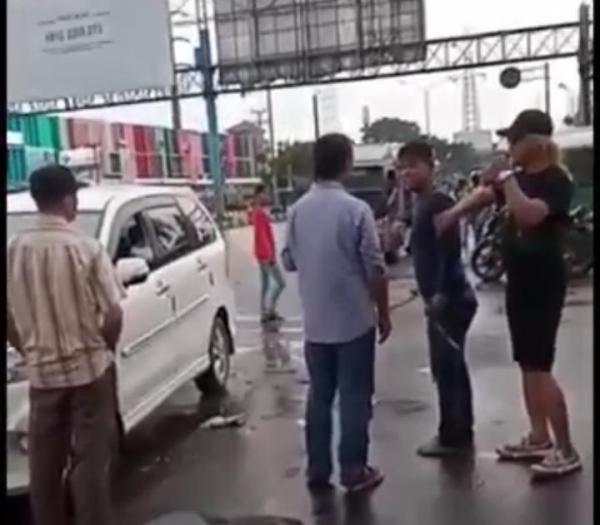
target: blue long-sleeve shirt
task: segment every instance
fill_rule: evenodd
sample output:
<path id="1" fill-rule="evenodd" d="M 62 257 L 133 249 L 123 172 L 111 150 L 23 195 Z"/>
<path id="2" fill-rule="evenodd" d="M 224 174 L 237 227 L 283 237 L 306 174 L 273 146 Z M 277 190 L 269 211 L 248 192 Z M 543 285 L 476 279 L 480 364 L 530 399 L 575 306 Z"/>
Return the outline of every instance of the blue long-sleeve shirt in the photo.
<path id="1" fill-rule="evenodd" d="M 286 248 L 282 260 L 288 272 L 296 269 L 304 314 L 304 328 L 306 339 L 311 342 L 328 344 L 348 342 L 364 334 L 375 326 L 375 308 L 369 292 L 369 281 L 376 273 L 385 274 L 384 258 L 380 248 L 374 216 L 368 204 L 348 194 L 339 182 L 318 182 L 296 203 L 289 209 Z"/>
<path id="2" fill-rule="evenodd" d="M 411 249 L 418 289 L 423 298 L 428 301 L 436 294 L 442 294 L 450 299 L 462 295 L 466 288 L 470 286 L 466 278 L 461 256 L 460 230 L 458 226 L 446 233 L 443 237 L 438 239 L 436 235 L 433 220 L 436 215 L 452 206 L 454 202 L 447 194 L 437 191 L 427 194 L 418 196 L 414 205 L 412 216 Z"/>

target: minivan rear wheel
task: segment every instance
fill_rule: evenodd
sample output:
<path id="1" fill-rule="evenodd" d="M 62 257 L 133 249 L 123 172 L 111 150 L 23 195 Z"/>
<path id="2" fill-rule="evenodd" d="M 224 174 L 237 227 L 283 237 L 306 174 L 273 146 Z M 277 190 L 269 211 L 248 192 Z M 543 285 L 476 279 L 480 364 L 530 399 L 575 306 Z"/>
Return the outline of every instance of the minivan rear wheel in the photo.
<path id="1" fill-rule="evenodd" d="M 231 337 L 226 323 L 222 317 L 216 317 L 212 328 L 209 346 L 209 353 L 210 365 L 209 369 L 196 377 L 194 381 L 197 387 L 204 396 L 213 396 L 223 394 L 226 390 L 227 382 L 229 378 L 232 347 Z"/>

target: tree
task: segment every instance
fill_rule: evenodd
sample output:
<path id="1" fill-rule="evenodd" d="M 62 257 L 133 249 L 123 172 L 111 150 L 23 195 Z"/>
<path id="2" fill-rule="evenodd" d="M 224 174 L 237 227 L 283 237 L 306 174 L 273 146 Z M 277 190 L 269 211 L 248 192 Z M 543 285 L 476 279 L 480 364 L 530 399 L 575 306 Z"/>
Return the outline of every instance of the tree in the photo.
<path id="1" fill-rule="evenodd" d="M 417 139 L 422 135 L 418 124 L 414 122 L 404 120 L 397 118 L 383 118 L 375 121 L 367 127 L 362 129 L 362 141 L 365 143 L 381 143 L 398 142 L 402 143 Z"/>
<path id="2" fill-rule="evenodd" d="M 450 143 L 444 139 L 433 136 L 423 137 L 431 144 L 435 152 L 436 156 L 440 164 L 439 169 L 441 174 L 446 176 L 460 173 L 467 175 L 478 163 L 477 155 L 474 149 L 470 144 L 462 143 Z"/>
<path id="3" fill-rule="evenodd" d="M 450 143 L 444 139 L 434 136 L 423 135 L 417 123 L 397 118 L 382 118 L 374 122 L 362 131 L 364 143 L 383 143 L 388 142 L 405 143 L 412 140 L 420 139 L 429 142 L 434 149 L 436 157 L 440 163 L 440 172 L 443 177 L 459 172 L 465 174 L 469 173 L 477 164 L 477 155 L 471 145 L 462 143 Z"/>
<path id="4" fill-rule="evenodd" d="M 313 149 L 314 143 L 310 142 L 299 142 L 289 143 L 279 144 L 277 155 L 271 162 L 271 171 L 273 176 L 277 177 L 278 187 L 287 186 L 289 176 L 297 177 L 310 178 L 313 170 Z"/>

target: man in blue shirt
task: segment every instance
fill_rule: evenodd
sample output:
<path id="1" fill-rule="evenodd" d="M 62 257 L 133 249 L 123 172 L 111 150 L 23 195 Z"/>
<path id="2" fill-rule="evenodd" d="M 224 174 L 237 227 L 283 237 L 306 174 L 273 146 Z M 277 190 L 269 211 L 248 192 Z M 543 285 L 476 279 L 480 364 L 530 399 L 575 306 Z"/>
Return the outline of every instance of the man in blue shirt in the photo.
<path id="1" fill-rule="evenodd" d="M 337 390 L 339 397 L 341 438 L 339 448 L 339 461 L 341 468 L 341 481 L 348 491 L 358 491 L 376 487 L 384 478 L 377 469 L 368 466 L 369 423 L 371 418 L 374 383 L 375 340 L 377 324 L 381 343 L 387 339 L 391 330 L 388 303 L 387 278 L 373 213 L 366 203 L 348 194 L 339 181 L 351 172 L 353 161 L 352 142 L 342 134 L 331 134 L 320 137 L 314 146 L 315 182 L 309 191 L 289 210 L 286 246 L 282 255 L 284 267 L 289 271 L 297 270 L 301 298 L 304 312 L 305 354 L 310 381 L 306 418 L 306 439 L 308 458 L 307 478 L 310 489 L 329 489 L 332 470 L 331 446 L 332 434 L 332 405 Z"/>
<path id="2" fill-rule="evenodd" d="M 466 335 L 477 309 L 477 302 L 472 288 L 466 278 L 461 259 L 461 241 L 458 226 L 441 238 L 436 237 L 433 220 L 435 215 L 452 206 L 455 202 L 448 196 L 434 188 L 434 157 L 432 147 L 424 141 L 415 141 L 406 144 L 398 152 L 397 170 L 405 185 L 416 197 L 413 210 L 411 241 L 411 249 L 418 289 L 425 302 L 426 309 L 431 369 L 438 393 L 440 422 L 437 436 L 430 442 L 418 449 L 419 455 L 427 457 L 439 457 L 471 450 L 473 445 L 473 415 L 471 387 L 469 373 L 464 353 Z"/>

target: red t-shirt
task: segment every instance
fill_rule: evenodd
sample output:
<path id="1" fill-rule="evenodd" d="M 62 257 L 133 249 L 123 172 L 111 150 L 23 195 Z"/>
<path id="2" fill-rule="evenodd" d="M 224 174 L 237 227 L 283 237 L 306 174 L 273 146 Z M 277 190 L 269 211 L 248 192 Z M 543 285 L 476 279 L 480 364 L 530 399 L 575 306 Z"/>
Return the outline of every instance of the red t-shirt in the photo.
<path id="1" fill-rule="evenodd" d="M 275 246 L 270 216 L 262 207 L 256 206 L 252 210 L 251 215 L 251 219 L 254 229 L 254 251 L 256 259 L 260 262 L 265 263 L 271 263 L 275 261 Z"/>

